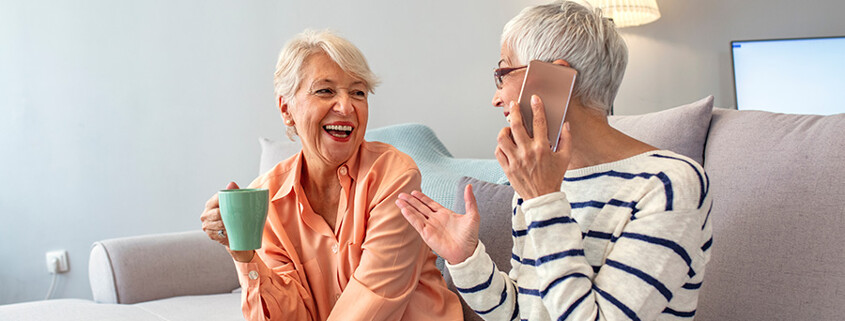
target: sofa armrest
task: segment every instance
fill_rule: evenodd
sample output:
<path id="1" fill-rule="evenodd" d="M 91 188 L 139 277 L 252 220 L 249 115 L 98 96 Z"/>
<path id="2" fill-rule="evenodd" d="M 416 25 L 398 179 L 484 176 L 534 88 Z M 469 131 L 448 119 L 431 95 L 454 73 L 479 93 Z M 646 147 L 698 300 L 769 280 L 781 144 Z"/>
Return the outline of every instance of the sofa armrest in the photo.
<path id="1" fill-rule="evenodd" d="M 89 261 L 89 278 L 94 301 L 102 303 L 114 303 L 129 304 L 177 296 L 226 293 L 236 289 L 239 285 L 233 260 L 223 246 L 211 240 L 201 230 L 177 233 L 159 234 L 104 240 L 93 243 Z"/>

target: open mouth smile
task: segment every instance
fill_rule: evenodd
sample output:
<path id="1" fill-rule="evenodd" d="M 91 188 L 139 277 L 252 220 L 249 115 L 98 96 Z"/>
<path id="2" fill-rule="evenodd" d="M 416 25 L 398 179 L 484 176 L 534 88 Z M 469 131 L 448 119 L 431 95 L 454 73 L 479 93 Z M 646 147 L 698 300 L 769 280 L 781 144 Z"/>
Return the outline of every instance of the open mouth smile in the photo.
<path id="1" fill-rule="evenodd" d="M 338 141 L 347 141 L 354 130 L 354 128 L 352 125 L 340 124 L 331 124 L 323 126 L 323 130 L 327 133 L 334 139 Z"/>

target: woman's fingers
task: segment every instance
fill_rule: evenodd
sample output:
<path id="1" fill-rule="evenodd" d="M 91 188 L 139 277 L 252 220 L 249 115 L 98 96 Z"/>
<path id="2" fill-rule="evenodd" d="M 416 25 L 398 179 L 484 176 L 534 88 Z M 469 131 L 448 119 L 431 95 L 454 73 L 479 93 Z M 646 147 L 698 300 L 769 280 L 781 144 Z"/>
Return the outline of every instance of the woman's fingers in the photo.
<path id="1" fill-rule="evenodd" d="M 219 200 L 218 193 L 216 193 L 206 202 L 205 207 L 206 209 L 210 209 L 219 207 Z M 239 189 L 239 186 L 234 182 L 230 182 L 226 185 L 228 186 L 224 189 Z"/>
<path id="2" fill-rule="evenodd" d="M 216 193 L 205 203 L 205 209 L 200 218 L 202 222 L 202 230 L 208 235 L 210 239 L 214 240 L 228 247 L 228 238 L 225 232 L 225 227 L 220 213 L 218 192 Z M 229 182 L 226 187 L 226 189 L 237 189 L 240 187 L 234 182 Z"/>
<path id="3" fill-rule="evenodd" d="M 518 145 L 528 144 L 531 139 L 526 130 L 524 124 L 523 120 L 523 116 L 519 107 L 517 103 L 512 101 L 510 104 L 510 112 L 509 117 L 511 118 L 510 125 L 511 133 L 513 137 L 513 141 Z"/>
<path id="4" fill-rule="evenodd" d="M 218 208 L 212 208 L 206 210 L 201 217 L 201 219 L 203 222 L 207 221 L 222 220 L 222 218 L 220 214 L 220 209 Z"/>
<path id="5" fill-rule="evenodd" d="M 549 146 L 548 135 L 547 136 L 548 129 L 545 112 L 544 105 L 540 98 L 536 95 L 532 95 L 530 101 L 532 109 L 533 115 L 533 140 L 539 143 L 543 146 Z"/>
<path id="6" fill-rule="evenodd" d="M 218 194 L 216 193 L 206 202 L 205 207 L 206 210 L 219 207 L 219 201 Z"/>
<path id="7" fill-rule="evenodd" d="M 217 193 L 206 203 L 206 208 L 201 217 L 202 225 L 202 229 L 209 237 L 211 239 L 224 245 L 228 245 L 228 239 L 225 234 L 225 233 L 221 235 L 220 231 L 225 231 L 225 227 L 221 216 L 218 202 Z"/>
<path id="8" fill-rule="evenodd" d="M 204 229 L 213 231 L 216 233 L 221 230 L 225 230 L 225 227 L 222 221 L 217 220 L 215 221 L 208 221 L 203 224 Z"/>
<path id="9" fill-rule="evenodd" d="M 569 122 L 565 122 L 559 139 L 557 151 L 554 153 L 559 155 L 562 154 L 568 158 L 570 154 L 571 148 L 571 141 L 572 141 Z"/>
<path id="10" fill-rule="evenodd" d="M 512 133 L 512 129 L 509 127 L 503 127 L 497 136 L 497 146 L 504 154 L 508 159 L 513 159 L 514 154 L 517 148 L 517 146 L 513 139 Z"/>
<path id="11" fill-rule="evenodd" d="M 478 212 L 478 208 L 476 199 L 473 193 L 473 188 L 471 184 L 467 184 L 465 188 L 464 195 L 464 199 L 466 206 L 466 215 L 471 215 L 472 218 L 476 219 L 480 219 L 480 216 Z"/>
<path id="12" fill-rule="evenodd" d="M 416 209 L 409 205 L 404 201 L 400 199 L 395 202 L 400 209 L 400 211 L 406 219 L 410 224 L 421 236 L 425 236 L 424 229 L 427 224 L 425 222 L 426 218 L 420 213 Z"/>
<path id="13" fill-rule="evenodd" d="M 400 193 L 398 198 L 406 203 L 411 207 L 412 207 L 421 214 L 427 218 L 435 211 L 415 196 L 405 193 Z"/>
<path id="14" fill-rule="evenodd" d="M 432 212 L 436 212 L 442 209 L 445 209 L 442 205 L 433 200 L 423 193 L 419 191 L 412 191 L 411 195 L 427 206 Z"/>
<path id="15" fill-rule="evenodd" d="M 225 227 L 221 222 L 209 222 L 203 224 L 203 230 L 209 237 L 211 239 L 220 243 L 224 245 L 228 245 L 228 239 L 225 233 Z M 222 234 L 221 231 L 224 231 Z"/>
<path id="16" fill-rule="evenodd" d="M 504 169 L 509 167 L 509 161 L 505 155 L 501 148 L 497 147 L 494 154 L 501 167 Z"/>

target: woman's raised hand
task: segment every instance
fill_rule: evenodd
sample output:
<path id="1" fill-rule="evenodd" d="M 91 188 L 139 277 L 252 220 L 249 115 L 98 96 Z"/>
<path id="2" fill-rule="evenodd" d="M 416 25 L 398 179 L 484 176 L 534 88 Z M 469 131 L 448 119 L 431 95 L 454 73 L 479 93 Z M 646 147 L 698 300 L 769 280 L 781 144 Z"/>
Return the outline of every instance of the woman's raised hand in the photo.
<path id="1" fill-rule="evenodd" d="M 498 145 L 495 153 L 496 157 L 516 192 L 525 200 L 559 191 L 562 182 L 570 161 L 571 149 L 571 136 L 567 122 L 561 132 L 557 151 L 552 151 L 548 136 L 544 105 L 539 96 L 533 95 L 531 101 L 533 116 L 533 122 L 534 136 L 530 138 L 523 124 L 523 120 L 519 107 L 511 101 L 510 116 L 510 126 L 502 129 L 497 137 Z"/>
<path id="2" fill-rule="evenodd" d="M 478 245 L 478 233 L 480 217 L 477 208 L 476 200 L 472 192 L 472 185 L 467 185 L 464 195 L 466 206 L 466 214 L 462 215 L 445 208 L 419 191 L 415 191 L 410 194 L 401 193 L 396 203 L 399 207 L 403 215 L 418 232 L 431 249 L 443 258 L 450 264 L 456 264 L 462 262 L 472 255 Z"/>

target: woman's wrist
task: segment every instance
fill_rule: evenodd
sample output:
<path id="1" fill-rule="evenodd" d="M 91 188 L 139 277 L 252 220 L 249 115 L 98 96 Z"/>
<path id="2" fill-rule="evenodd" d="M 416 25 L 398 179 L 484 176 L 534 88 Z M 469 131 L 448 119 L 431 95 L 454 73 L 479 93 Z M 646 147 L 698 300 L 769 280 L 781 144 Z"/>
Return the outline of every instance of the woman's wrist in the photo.
<path id="1" fill-rule="evenodd" d="M 559 191 L 559 189 L 550 188 L 546 188 L 541 190 L 537 189 L 527 191 L 526 190 L 524 194 L 519 191 L 517 191 L 517 192 L 523 200 L 527 200 L 539 197 Z"/>
<path id="2" fill-rule="evenodd" d="M 253 258 L 255 254 L 255 250 L 243 251 L 233 251 L 231 250 L 229 251 L 234 260 L 242 263 L 246 263 L 250 262 Z"/>
<path id="3" fill-rule="evenodd" d="M 470 246 L 467 248 L 470 250 L 460 257 L 449 258 L 451 259 L 444 258 L 445 261 L 450 265 L 456 265 L 462 263 L 472 256 L 475 252 L 478 246 L 478 239 L 476 238 L 475 242 Z"/>

